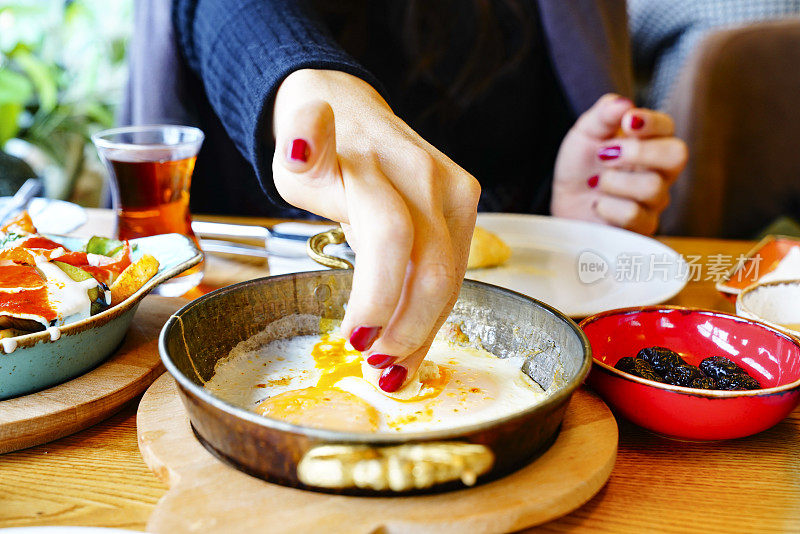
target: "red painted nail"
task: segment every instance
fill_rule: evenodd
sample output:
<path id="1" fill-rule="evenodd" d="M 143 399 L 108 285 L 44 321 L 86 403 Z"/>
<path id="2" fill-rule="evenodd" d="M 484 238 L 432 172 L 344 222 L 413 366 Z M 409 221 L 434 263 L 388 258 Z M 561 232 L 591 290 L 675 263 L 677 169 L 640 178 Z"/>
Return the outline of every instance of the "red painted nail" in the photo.
<path id="1" fill-rule="evenodd" d="M 644 125 L 645 122 L 644 119 L 637 115 L 632 115 L 631 118 L 630 123 L 630 127 L 635 130 L 641 129 Z"/>
<path id="2" fill-rule="evenodd" d="M 377 353 L 370 355 L 367 359 L 367 363 L 371 366 L 378 369 L 384 369 L 390 366 L 390 365 L 398 358 L 384 354 Z"/>
<path id="3" fill-rule="evenodd" d="M 400 388 L 406 378 L 408 372 L 406 368 L 400 365 L 393 365 L 382 372 L 379 381 L 379 387 L 384 391 L 389 392 L 393 392 Z"/>
<path id="4" fill-rule="evenodd" d="M 309 152 L 308 147 L 308 143 L 304 140 L 299 138 L 293 140 L 289 152 L 289 159 L 297 161 L 306 162 L 308 161 Z"/>
<path id="5" fill-rule="evenodd" d="M 596 188 L 599 182 L 599 175 L 593 175 L 587 179 L 587 184 L 589 188 Z"/>
<path id="6" fill-rule="evenodd" d="M 621 153 L 621 147 L 617 145 L 611 146 L 602 148 L 598 153 L 599 159 L 604 161 L 611 160 L 615 159 L 619 157 Z"/>
<path id="7" fill-rule="evenodd" d="M 374 327 L 359 326 L 352 331 L 350 338 L 350 344 L 357 350 L 362 352 L 369 349 L 377 338 L 382 327 L 372 326 Z"/>

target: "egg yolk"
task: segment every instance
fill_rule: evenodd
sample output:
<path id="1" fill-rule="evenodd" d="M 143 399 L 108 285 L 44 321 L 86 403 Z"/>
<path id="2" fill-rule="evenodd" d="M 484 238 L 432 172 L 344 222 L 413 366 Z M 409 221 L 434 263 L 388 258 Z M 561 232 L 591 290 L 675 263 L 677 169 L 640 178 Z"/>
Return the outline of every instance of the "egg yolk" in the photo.
<path id="1" fill-rule="evenodd" d="M 280 419 L 294 424 L 334 430 L 373 432 L 379 428 L 380 417 L 376 409 L 369 404 L 353 394 L 331 387 L 312 387 L 303 389 L 288 391 L 264 400 L 257 406 L 256 411 L 259 415 Z"/>
<path id="2" fill-rule="evenodd" d="M 329 334 L 324 334 L 319 342 L 314 345 L 311 354 L 315 362 L 315 366 L 322 373 L 315 387 L 322 388 L 330 388 L 343 378 L 352 376 L 363 378 L 361 365 L 362 361 L 361 352 L 354 350 L 348 350 L 345 345 L 346 341 L 342 338 L 333 337 Z"/>
<path id="3" fill-rule="evenodd" d="M 324 388 L 332 387 L 343 378 L 352 377 L 363 378 L 362 367 L 363 359 L 359 351 L 348 349 L 344 338 L 323 334 L 320 341 L 314 345 L 311 354 L 315 362 L 315 367 L 320 370 L 321 375 L 315 387 Z M 438 366 L 438 372 L 436 376 L 424 377 L 419 380 L 422 385 L 419 394 L 407 399 L 391 398 L 400 402 L 416 402 L 438 396 L 446 386 L 451 375 L 450 370 L 443 366 Z"/>

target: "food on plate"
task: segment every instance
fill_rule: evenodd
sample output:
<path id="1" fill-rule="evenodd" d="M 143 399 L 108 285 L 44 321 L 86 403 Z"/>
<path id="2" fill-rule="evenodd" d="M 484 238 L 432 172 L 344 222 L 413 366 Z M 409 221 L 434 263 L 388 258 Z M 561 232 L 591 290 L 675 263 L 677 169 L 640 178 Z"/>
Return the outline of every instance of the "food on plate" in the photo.
<path id="1" fill-rule="evenodd" d="M 241 343 L 216 364 L 214 376 L 203 387 L 227 402 L 265 416 L 301 425 L 343 431 L 380 432 L 411 432 L 450 428 L 489 421 L 537 404 L 548 395 L 520 369 L 525 358 L 499 358 L 483 350 L 454 343 L 441 334 L 434 342 L 420 373 L 405 387 L 391 396 L 377 388 L 369 378 L 374 370 L 366 364 L 360 352 L 353 350 L 337 332 L 277 339 L 259 334 Z"/>
<path id="2" fill-rule="evenodd" d="M 69 250 L 62 244 L 38 233 L 27 213 L 23 213 L 0 229 L 0 340 L 47 329 L 54 340 L 59 336 L 58 327 L 90 317 L 127 298 L 155 274 L 159 262 L 150 256 L 145 256 L 132 264 L 130 243 L 96 236 L 89 240 L 83 250 Z"/>
<path id="3" fill-rule="evenodd" d="M 761 389 L 759 383 L 742 368 L 732 361 L 726 358 L 717 356 L 705 358 L 701 363 L 699 367 L 688 364 L 679 354 L 667 348 L 654 346 L 641 349 L 636 357 L 623 357 L 616 363 L 615 368 L 626 373 L 646 379 L 678 386 L 702 389 L 731 390 L 744 390 Z"/>
<path id="4" fill-rule="evenodd" d="M 497 266 L 506 262 L 511 257 L 511 249 L 499 236 L 481 227 L 476 225 L 470 247 L 467 269 L 485 268 Z"/>

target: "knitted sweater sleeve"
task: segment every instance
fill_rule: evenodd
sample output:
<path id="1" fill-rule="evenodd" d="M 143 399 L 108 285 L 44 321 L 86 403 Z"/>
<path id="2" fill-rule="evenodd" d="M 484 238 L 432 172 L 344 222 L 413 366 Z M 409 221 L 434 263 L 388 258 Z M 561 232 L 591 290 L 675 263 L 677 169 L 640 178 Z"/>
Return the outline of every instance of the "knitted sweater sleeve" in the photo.
<path id="1" fill-rule="evenodd" d="M 276 91 L 285 77 L 296 70 L 310 68 L 342 71 L 362 78 L 380 91 L 379 82 L 339 46 L 306 0 L 173 0 L 172 15 L 179 49 L 190 67 L 200 78 L 212 107 L 237 147 L 254 168 L 263 188 L 274 200 L 278 198 L 271 176 L 271 160 L 274 147 L 271 131 L 272 108 Z"/>

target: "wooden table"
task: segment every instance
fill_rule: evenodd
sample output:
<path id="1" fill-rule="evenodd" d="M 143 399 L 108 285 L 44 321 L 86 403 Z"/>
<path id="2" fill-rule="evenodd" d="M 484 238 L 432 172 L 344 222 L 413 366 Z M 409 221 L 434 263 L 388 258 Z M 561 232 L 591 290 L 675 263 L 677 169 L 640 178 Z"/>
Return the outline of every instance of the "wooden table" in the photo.
<path id="1" fill-rule="evenodd" d="M 543 531 L 639 532 L 653 530 L 672 532 L 800 532 L 800 413 L 800 409 L 777 426 L 754 437 L 717 443 L 693 443 L 672 441 L 654 435 L 621 420 L 618 461 L 607 485 L 595 498 L 572 514 L 538 528 Z M 83 525 L 143 529 L 154 505 L 166 489 L 149 471 L 139 455 L 135 426 L 136 401 L 115 416 L 82 432 L 45 445 L 0 456 L 0 527 L 39 525 Z M 207 284 L 216 286 L 267 274 L 264 262 L 244 263 L 212 256 L 207 262 Z M 686 256 L 698 255 L 706 259 L 720 253 L 735 256 L 746 252 L 752 243 L 705 239 L 663 238 L 663 242 Z M 670 303 L 731 311 L 733 306 L 716 292 L 711 281 L 693 281 Z M 99 233 L 110 226 L 110 214 L 94 210 L 84 232 Z M 247 222 L 269 223 L 275 221 L 251 219 Z"/>

